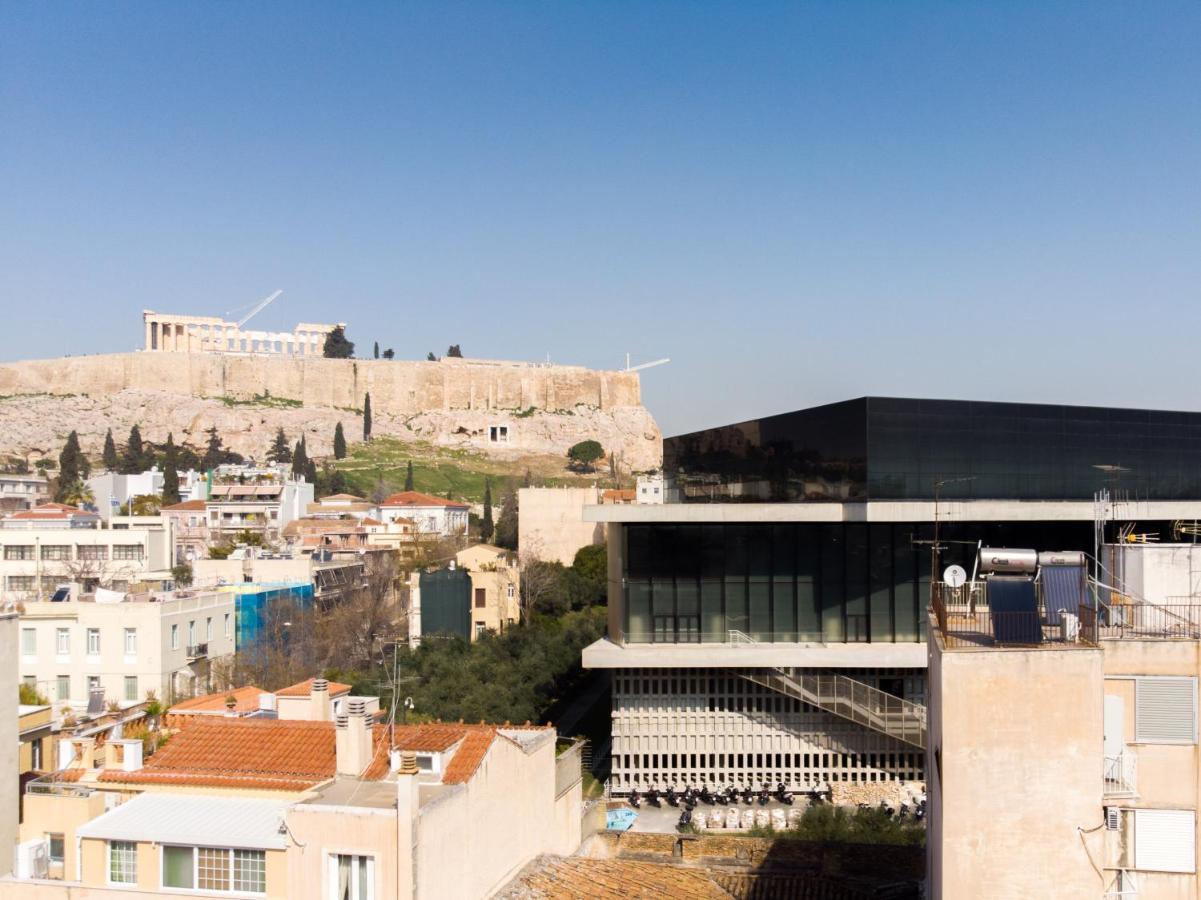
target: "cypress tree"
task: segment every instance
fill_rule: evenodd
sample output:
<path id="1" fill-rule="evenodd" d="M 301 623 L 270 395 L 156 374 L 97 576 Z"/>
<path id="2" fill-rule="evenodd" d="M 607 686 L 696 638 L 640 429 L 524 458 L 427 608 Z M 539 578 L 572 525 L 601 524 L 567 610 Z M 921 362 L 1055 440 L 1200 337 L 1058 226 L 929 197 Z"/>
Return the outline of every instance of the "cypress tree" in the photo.
<path id="1" fill-rule="evenodd" d="M 363 412 L 363 441 L 371 441 L 372 421 L 371 400 L 369 392 L 365 396 Z"/>
<path id="2" fill-rule="evenodd" d="M 224 460 L 226 454 L 222 446 L 222 442 L 215 424 L 205 431 L 208 436 L 206 450 L 201 462 L 202 468 L 206 470 L 213 469 L 220 465 Z"/>
<path id="3" fill-rule="evenodd" d="M 292 454 L 292 473 L 293 477 L 307 476 L 309 471 L 309 462 L 304 437 L 302 436 L 297 442 L 294 450 Z"/>
<path id="4" fill-rule="evenodd" d="M 173 439 L 173 434 L 169 433 L 164 451 L 162 501 L 164 506 L 179 503 L 181 499 L 177 466 L 178 462 L 176 449 Z"/>
<path id="5" fill-rule="evenodd" d="M 377 340 L 374 344 L 374 358 L 379 359 L 380 357 L 379 344 Z"/>
<path id="6" fill-rule="evenodd" d="M 292 459 L 292 452 L 288 445 L 285 433 L 280 426 L 268 454 L 268 460 L 277 463 L 290 463 Z"/>
<path id="7" fill-rule="evenodd" d="M 130 430 L 122 461 L 121 469 L 124 474 L 133 474 L 143 471 L 146 459 L 145 452 L 139 426 L 135 423 Z"/>
<path id="8" fill-rule="evenodd" d="M 500 509 L 500 513 L 496 523 L 494 544 L 515 551 L 518 547 L 518 503 L 516 491 L 510 486 L 503 497 Z"/>
<path id="9" fill-rule="evenodd" d="M 57 502 L 64 502 L 64 499 L 82 479 L 81 460 L 82 456 L 76 431 L 72 430 L 68 436 L 59 457 L 59 472 L 55 498 Z"/>
<path id="10" fill-rule="evenodd" d="M 404 491 L 414 491 L 413 463 L 410 460 L 407 465 L 406 476 L 404 484 Z"/>
<path id="11" fill-rule="evenodd" d="M 333 442 L 333 451 L 335 459 L 344 459 L 347 454 L 347 448 L 342 423 L 338 422 L 335 430 Z"/>
<path id="12" fill-rule="evenodd" d="M 480 526 L 480 537 L 483 542 L 487 543 L 491 540 L 494 530 L 494 525 L 492 511 L 492 501 L 490 483 L 490 479 L 486 479 L 483 503 L 483 511 Z"/>
<path id="13" fill-rule="evenodd" d="M 111 428 L 108 428 L 104 442 L 102 458 L 105 469 L 111 472 L 116 472 L 119 467 L 119 459 Z"/>

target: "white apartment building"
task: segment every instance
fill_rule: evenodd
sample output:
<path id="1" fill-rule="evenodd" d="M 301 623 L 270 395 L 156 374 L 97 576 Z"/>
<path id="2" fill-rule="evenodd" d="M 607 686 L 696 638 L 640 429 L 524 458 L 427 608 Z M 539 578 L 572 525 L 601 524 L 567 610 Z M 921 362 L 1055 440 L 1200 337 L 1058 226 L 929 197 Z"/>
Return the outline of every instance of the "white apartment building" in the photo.
<path id="1" fill-rule="evenodd" d="M 210 661 L 235 652 L 235 597 L 232 593 L 180 591 L 161 594 L 128 594 L 114 602 L 102 602 L 107 595 L 57 602 L 27 602 L 20 617 L 19 671 L 22 681 L 34 687 L 58 707 L 65 703 L 84 707 L 93 691 L 102 691 L 106 700 L 141 701 L 150 689 L 168 701 L 208 690 Z"/>
<path id="2" fill-rule="evenodd" d="M 0 511 L 10 512 L 28 509 L 49 500 L 48 478 L 40 475 L 26 474 L 0 474 Z"/>
<path id="3" fill-rule="evenodd" d="M 306 515 L 308 507 L 314 500 L 314 486 L 303 479 L 292 480 L 286 467 L 262 468 L 238 467 L 230 472 L 224 466 L 216 473 L 216 483 L 211 485 L 206 509 L 208 529 L 212 540 L 220 540 L 247 530 L 273 540 L 289 522 Z"/>
<path id="4" fill-rule="evenodd" d="M 390 496 L 379 504 L 380 518 L 385 525 L 402 518 L 411 520 L 418 534 L 448 536 L 466 534 L 468 526 L 469 505 L 452 501 L 415 491 L 404 491 Z"/>
<path id="5" fill-rule="evenodd" d="M 156 467 L 142 472 L 127 474 L 112 472 L 106 472 L 92 476 L 86 482 L 92 491 L 97 511 L 106 521 L 133 498 L 141 496 L 162 496 L 164 474 Z M 203 498 L 207 488 L 205 474 L 189 470 L 179 473 L 179 487 L 182 500 Z"/>
<path id="6" fill-rule="evenodd" d="M 59 584 L 77 582 L 85 594 L 100 588 L 123 591 L 134 585 L 169 579 L 172 562 L 172 541 L 168 525 L 121 528 L 100 528 L 98 516 L 58 504 L 48 505 L 0 519 L 0 599 L 30 601 L 49 598 Z"/>

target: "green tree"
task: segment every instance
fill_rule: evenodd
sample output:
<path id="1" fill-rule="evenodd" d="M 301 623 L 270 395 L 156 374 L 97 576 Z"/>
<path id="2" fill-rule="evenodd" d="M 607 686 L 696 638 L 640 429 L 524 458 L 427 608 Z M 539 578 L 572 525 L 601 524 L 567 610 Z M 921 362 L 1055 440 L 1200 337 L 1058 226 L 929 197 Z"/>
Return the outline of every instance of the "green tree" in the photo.
<path id="1" fill-rule="evenodd" d="M 449 347 L 446 355 L 450 358 L 462 358 L 462 353 L 459 344 L 454 344 Z"/>
<path id="2" fill-rule="evenodd" d="M 87 461 L 80 448 L 77 432 L 72 430 L 69 434 L 60 453 L 58 465 L 59 473 L 55 498 L 59 502 L 69 502 L 63 497 L 87 476 Z"/>
<path id="3" fill-rule="evenodd" d="M 293 477 L 306 477 L 309 470 L 309 463 L 304 435 L 303 434 L 296 444 L 292 454 L 292 473 Z"/>
<path id="4" fill-rule="evenodd" d="M 377 340 L 374 344 L 374 359 L 380 359 L 380 353 L 379 344 Z"/>
<path id="5" fill-rule="evenodd" d="M 383 353 L 383 358 L 388 360 L 392 360 L 395 354 L 393 348 L 387 348 Z"/>
<path id="6" fill-rule="evenodd" d="M 490 480 L 486 478 L 485 483 L 485 489 L 483 499 L 483 508 L 482 517 L 480 523 L 480 540 L 486 543 L 490 542 L 495 529 L 493 520 L 492 509 L 492 502 Z"/>
<path id="7" fill-rule="evenodd" d="M 435 362 L 439 360 L 432 351 L 427 353 L 427 361 Z"/>
<path id="8" fill-rule="evenodd" d="M 354 343 L 347 339 L 342 327 L 338 326 L 328 333 L 324 343 L 323 352 L 324 357 L 329 358 L 348 359 L 354 356 Z"/>
<path id="9" fill-rule="evenodd" d="M 179 484 L 177 451 L 173 439 L 173 434 L 169 432 L 164 451 L 162 501 L 164 505 L 172 505 L 180 502 L 181 498 Z"/>
<path id="10" fill-rule="evenodd" d="M 111 428 L 110 427 L 107 431 L 103 447 L 102 458 L 103 464 L 106 470 L 110 472 L 117 472 L 119 465 L 119 459 Z"/>
<path id="11" fill-rule="evenodd" d="M 499 515 L 496 524 L 494 534 L 494 543 L 498 546 L 517 551 L 518 545 L 518 500 L 516 490 L 510 485 L 502 498 Z"/>
<path id="12" fill-rule="evenodd" d="M 202 468 L 206 470 L 214 469 L 226 461 L 226 452 L 223 448 L 222 441 L 215 424 L 206 430 L 207 438 L 206 450 L 201 462 Z"/>
<path id="13" fill-rule="evenodd" d="M 92 506 L 95 502 L 94 491 L 81 479 L 76 479 L 63 486 L 60 479 L 59 500 L 57 501 L 71 506 L 84 507 Z"/>
<path id="14" fill-rule="evenodd" d="M 522 487 L 529 488 L 533 486 L 533 478 L 531 469 L 527 468 L 523 480 Z"/>
<path id="15" fill-rule="evenodd" d="M 172 578 L 178 587 L 186 587 L 192 584 L 194 575 L 192 565 L 185 563 L 172 567 Z"/>
<path id="16" fill-rule="evenodd" d="M 371 441 L 372 423 L 372 413 L 370 392 L 365 395 L 363 411 L 363 441 Z"/>
<path id="17" fill-rule="evenodd" d="M 412 461 L 410 460 L 407 464 L 405 481 L 404 482 L 404 491 L 414 491 L 414 473 Z"/>
<path id="18" fill-rule="evenodd" d="M 123 474 L 134 474 L 145 470 L 146 454 L 139 426 L 135 423 L 130 430 L 121 462 L 121 470 Z"/>
<path id="19" fill-rule="evenodd" d="M 567 454 L 569 461 L 569 466 L 576 471 L 589 472 L 594 471 L 593 464 L 605 454 L 603 448 L 597 441 L 589 439 L 578 443 L 569 448 Z"/>
<path id="20" fill-rule="evenodd" d="M 267 456 L 268 460 L 275 463 L 280 464 L 290 463 L 292 459 L 292 453 L 287 441 L 286 436 L 282 427 L 280 427 L 277 432 Z"/>
<path id="21" fill-rule="evenodd" d="M 49 700 L 43 695 L 33 686 L 22 682 L 19 686 L 19 703 L 23 705 L 33 705 L 42 706 L 49 705 Z"/>
<path id="22" fill-rule="evenodd" d="M 333 452 L 335 459 L 344 459 L 347 454 L 347 447 L 342 424 L 340 420 L 336 425 L 333 441 Z"/>

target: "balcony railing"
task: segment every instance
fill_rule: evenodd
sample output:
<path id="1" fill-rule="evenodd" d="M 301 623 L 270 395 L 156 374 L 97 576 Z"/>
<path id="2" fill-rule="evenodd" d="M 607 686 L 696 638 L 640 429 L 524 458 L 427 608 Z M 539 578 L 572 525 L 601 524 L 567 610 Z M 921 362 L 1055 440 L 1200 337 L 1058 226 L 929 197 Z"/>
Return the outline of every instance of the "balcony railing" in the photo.
<path id="1" fill-rule="evenodd" d="M 1103 767 L 1103 794 L 1107 796 L 1132 794 L 1136 793 L 1137 771 L 1137 756 L 1129 749 L 1115 756 L 1105 756 Z"/>
<path id="2" fill-rule="evenodd" d="M 190 660 L 205 658 L 208 656 L 208 642 L 204 642 L 195 644 L 188 645 L 186 649 L 187 658 Z"/>
<path id="3" fill-rule="evenodd" d="M 1095 619 L 1091 608 L 1082 605 L 1070 614 L 1065 610 L 1047 610 L 1040 604 L 1035 611 L 995 612 L 987 606 L 985 595 L 965 592 L 960 602 L 947 603 L 946 599 L 953 594 L 937 583 L 931 597 L 931 614 L 946 648 L 985 647 L 993 646 L 1036 647 L 1046 645 L 1061 646 L 1082 643 L 1095 643 Z"/>
<path id="4" fill-rule="evenodd" d="M 1201 640 L 1201 603 L 1175 604 L 1130 603 L 1102 607 L 1097 614 L 1097 634 L 1102 639 L 1151 640 Z"/>
<path id="5" fill-rule="evenodd" d="M 25 787 L 25 793 L 29 795 L 58 796 L 80 798 L 85 798 L 91 795 L 93 791 L 90 787 L 72 782 L 57 781 L 52 773 L 38 777 L 28 782 Z"/>

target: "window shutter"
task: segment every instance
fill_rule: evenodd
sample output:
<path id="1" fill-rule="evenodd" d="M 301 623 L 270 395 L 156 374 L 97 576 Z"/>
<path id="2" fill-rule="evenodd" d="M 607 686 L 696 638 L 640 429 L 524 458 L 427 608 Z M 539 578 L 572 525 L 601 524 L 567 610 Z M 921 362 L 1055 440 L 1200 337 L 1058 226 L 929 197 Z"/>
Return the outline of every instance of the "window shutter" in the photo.
<path id="1" fill-rule="evenodd" d="M 1140 809 L 1135 811 L 1135 869 L 1150 871 L 1190 873 L 1195 872 L 1195 823 L 1194 812 L 1190 810 L 1148 810 Z"/>
<path id="2" fill-rule="evenodd" d="M 1196 742 L 1196 680 L 1192 678 L 1148 678 L 1136 679 L 1136 741 L 1149 743 L 1190 744 Z"/>

